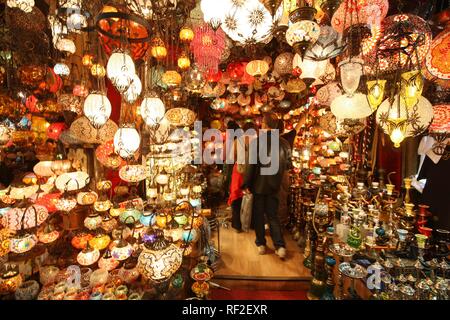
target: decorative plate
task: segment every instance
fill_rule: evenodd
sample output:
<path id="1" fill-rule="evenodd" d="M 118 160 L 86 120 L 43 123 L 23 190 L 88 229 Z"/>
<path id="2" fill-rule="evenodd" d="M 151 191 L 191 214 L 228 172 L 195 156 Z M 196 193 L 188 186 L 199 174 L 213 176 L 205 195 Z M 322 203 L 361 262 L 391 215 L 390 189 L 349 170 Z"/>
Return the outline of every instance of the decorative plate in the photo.
<path id="1" fill-rule="evenodd" d="M 82 141 L 86 143 L 100 144 L 113 139 L 116 132 L 118 129 L 118 127 L 113 120 L 108 120 L 104 126 L 98 130 L 93 127 L 92 126 L 87 118 L 83 116 L 74 121 L 70 127 L 70 131 L 74 138 Z"/>
<path id="2" fill-rule="evenodd" d="M 193 124 L 196 118 L 196 113 L 189 109 L 185 108 L 172 108 L 167 111 L 165 117 L 170 123 L 171 125 L 178 126 L 189 126 Z"/>

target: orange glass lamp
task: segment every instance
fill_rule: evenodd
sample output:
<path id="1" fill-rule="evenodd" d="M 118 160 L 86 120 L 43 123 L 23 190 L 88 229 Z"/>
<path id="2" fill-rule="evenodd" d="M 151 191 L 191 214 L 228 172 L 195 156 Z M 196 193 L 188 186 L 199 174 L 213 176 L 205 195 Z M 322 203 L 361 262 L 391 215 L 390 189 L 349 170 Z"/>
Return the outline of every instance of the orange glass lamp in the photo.
<path id="1" fill-rule="evenodd" d="M 167 49 L 162 39 L 158 37 L 156 37 L 152 39 L 151 44 L 151 54 L 155 59 L 159 60 L 164 59 L 167 55 Z"/>
<path id="2" fill-rule="evenodd" d="M 190 42 L 193 40 L 194 36 L 194 32 L 190 27 L 184 26 L 180 31 L 179 36 L 180 40 L 184 42 Z"/>

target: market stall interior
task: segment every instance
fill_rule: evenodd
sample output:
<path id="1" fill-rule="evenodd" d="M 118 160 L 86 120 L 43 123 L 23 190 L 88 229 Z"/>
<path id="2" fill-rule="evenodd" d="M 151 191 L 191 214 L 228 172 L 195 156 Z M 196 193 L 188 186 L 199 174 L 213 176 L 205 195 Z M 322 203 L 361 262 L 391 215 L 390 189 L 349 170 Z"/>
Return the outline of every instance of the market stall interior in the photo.
<path id="1" fill-rule="evenodd" d="M 447 184 L 450 179 L 450 4 L 444 0 L 7 0 L 0 4 L 0 300 L 286 299 L 342 299 L 429 300 L 449 299 L 450 204 Z M 252 158 L 252 145 L 261 149 L 268 140 L 271 153 Z M 268 165 L 277 164 L 274 174 L 263 173 Z"/>

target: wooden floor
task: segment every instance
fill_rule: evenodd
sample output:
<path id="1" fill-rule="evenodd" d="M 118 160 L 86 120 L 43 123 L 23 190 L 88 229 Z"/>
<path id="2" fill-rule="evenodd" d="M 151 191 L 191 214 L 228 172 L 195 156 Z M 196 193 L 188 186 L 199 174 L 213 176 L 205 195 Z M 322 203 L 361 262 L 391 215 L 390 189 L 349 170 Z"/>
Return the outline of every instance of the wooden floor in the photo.
<path id="1" fill-rule="evenodd" d="M 220 277 L 241 279 L 252 278 L 266 278 L 274 280 L 288 280 L 311 279 L 310 270 L 303 266 L 303 255 L 300 251 L 296 243 L 286 231 L 285 237 L 287 253 L 287 257 L 284 262 L 275 254 L 273 244 L 269 234 L 266 235 L 267 243 L 267 251 L 265 255 L 259 255 L 255 243 L 255 235 L 253 230 L 237 234 L 231 227 L 227 228 L 221 226 L 219 231 L 220 235 L 220 252 L 222 261 L 221 266 L 215 273 L 215 277 L 220 278 Z M 213 238 L 217 245 L 217 230 Z"/>

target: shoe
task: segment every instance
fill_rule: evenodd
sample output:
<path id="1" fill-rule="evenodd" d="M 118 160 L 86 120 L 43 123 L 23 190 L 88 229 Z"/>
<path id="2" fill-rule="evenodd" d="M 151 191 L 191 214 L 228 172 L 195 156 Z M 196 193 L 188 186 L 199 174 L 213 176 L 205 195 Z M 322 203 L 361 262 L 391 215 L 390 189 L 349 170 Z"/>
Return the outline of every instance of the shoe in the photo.
<path id="1" fill-rule="evenodd" d="M 277 249 L 275 253 L 280 257 L 280 259 L 284 260 L 286 257 L 286 249 L 283 247 L 281 247 Z"/>
<path id="2" fill-rule="evenodd" d="M 266 252 L 266 247 L 262 245 L 263 246 L 258 246 L 258 254 L 260 255 L 264 255 Z"/>
<path id="3" fill-rule="evenodd" d="M 242 233 L 244 231 L 241 229 L 237 229 L 233 228 L 234 232 L 240 234 L 238 233 Z"/>

